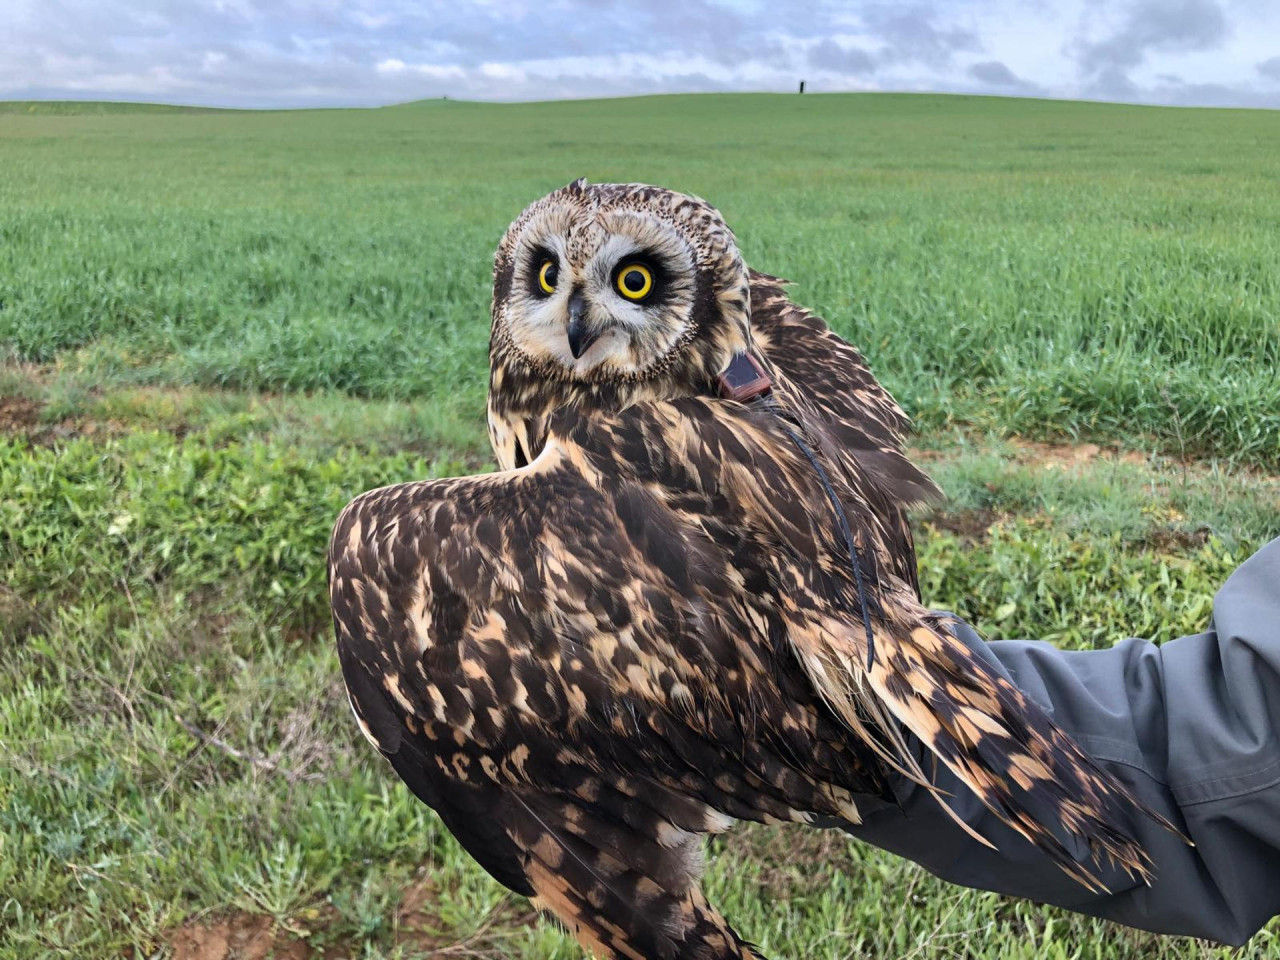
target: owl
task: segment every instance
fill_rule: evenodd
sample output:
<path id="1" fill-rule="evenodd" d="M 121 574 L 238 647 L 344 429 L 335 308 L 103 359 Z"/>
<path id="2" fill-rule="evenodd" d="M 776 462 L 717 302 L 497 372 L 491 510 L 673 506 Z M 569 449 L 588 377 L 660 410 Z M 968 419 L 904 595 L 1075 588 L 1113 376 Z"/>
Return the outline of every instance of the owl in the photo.
<path id="1" fill-rule="evenodd" d="M 950 633 L 947 618 L 921 605 L 906 508 L 937 491 L 902 452 L 907 419 L 852 347 L 788 298 L 781 280 L 749 270 L 721 214 L 698 198 L 651 186 L 577 181 L 532 204 L 510 225 L 495 258 L 488 420 L 498 471 L 477 476 L 404 483 L 363 494 L 340 513 L 330 544 L 329 584 L 342 672 L 359 727 L 400 776 L 493 877 L 559 919 L 587 950 L 602 958 L 723 960 L 761 956 L 704 897 L 699 886 L 704 835 L 727 831 L 737 821 L 856 825 L 863 797 L 892 801 L 895 779 L 930 785 L 913 741 L 957 775 L 1002 820 L 1086 886 L 1098 885 L 1099 864 L 1117 862 L 1142 879 L 1151 861 L 1130 836 L 1136 803 L 1029 700 Z"/>

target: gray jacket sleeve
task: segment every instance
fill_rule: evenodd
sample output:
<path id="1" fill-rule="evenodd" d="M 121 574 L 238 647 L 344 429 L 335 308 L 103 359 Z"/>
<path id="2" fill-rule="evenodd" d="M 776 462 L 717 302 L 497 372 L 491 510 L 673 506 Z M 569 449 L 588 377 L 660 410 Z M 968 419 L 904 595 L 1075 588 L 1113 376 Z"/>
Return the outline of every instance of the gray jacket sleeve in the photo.
<path id="1" fill-rule="evenodd" d="M 969 626 L 960 623 L 956 635 L 994 662 L 1015 684 L 1046 708 L 1056 722 L 1142 801 L 1181 827 L 1195 845 L 1190 846 L 1144 817 L 1131 826 L 1155 862 L 1156 878 L 1148 888 L 1116 870 L 1104 873 L 1110 892 L 1096 895 L 1073 882 L 1026 841 L 1001 824 L 945 769 L 935 775 L 936 784 L 955 795 L 949 803 L 963 819 L 996 844 L 998 853 L 981 846 L 951 822 L 928 792 L 906 781 L 899 787 L 899 806 L 875 805 L 851 834 L 919 862 L 936 875 L 959 884 L 1030 898 L 1158 933 L 1192 935 L 1240 946 L 1280 910 L 1280 542 L 1277 538 L 1239 567 L 1215 597 L 1213 619 L 1207 632 L 1157 645 L 1129 639 L 1108 650 L 1064 652 L 1042 642 L 983 642 Z"/>

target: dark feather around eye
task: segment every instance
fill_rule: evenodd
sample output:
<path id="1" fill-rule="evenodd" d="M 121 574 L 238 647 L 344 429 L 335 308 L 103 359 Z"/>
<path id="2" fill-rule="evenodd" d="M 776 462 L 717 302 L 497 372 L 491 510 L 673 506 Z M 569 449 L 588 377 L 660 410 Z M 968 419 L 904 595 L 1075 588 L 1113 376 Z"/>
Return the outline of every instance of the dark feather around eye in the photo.
<path id="1" fill-rule="evenodd" d="M 529 261 L 528 276 L 528 284 L 532 293 L 543 298 L 550 296 L 550 292 L 542 287 L 542 280 L 545 276 L 553 289 L 558 281 L 559 262 L 557 257 L 546 248 L 537 248 L 532 253 Z M 542 272 L 546 265 L 546 273 Z"/>

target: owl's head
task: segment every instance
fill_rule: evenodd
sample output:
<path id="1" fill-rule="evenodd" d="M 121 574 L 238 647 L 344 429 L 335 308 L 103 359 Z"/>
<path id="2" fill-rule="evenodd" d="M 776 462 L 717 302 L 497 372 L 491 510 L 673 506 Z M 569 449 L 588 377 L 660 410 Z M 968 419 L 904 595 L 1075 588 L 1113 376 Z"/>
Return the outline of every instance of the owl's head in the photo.
<path id="1" fill-rule="evenodd" d="M 749 276 L 731 232 L 716 209 L 697 198 L 641 184 L 589 184 L 580 179 L 530 205 L 509 228 L 496 253 L 491 353 L 497 390 L 515 381 L 538 380 L 546 393 L 560 389 L 566 401 L 606 403 L 626 397 L 666 398 L 698 392 L 749 345 Z"/>

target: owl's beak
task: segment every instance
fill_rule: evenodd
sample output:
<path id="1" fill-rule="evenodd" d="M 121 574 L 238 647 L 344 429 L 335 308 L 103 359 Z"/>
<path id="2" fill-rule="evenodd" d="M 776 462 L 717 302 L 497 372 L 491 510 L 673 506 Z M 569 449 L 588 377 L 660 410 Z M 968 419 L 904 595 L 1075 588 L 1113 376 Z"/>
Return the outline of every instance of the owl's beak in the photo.
<path id="1" fill-rule="evenodd" d="M 569 322 L 567 328 L 567 336 L 569 348 L 574 359 L 579 359 L 599 337 L 601 331 L 591 328 L 586 317 L 586 303 L 581 291 L 575 290 L 571 295 L 569 302 Z"/>

